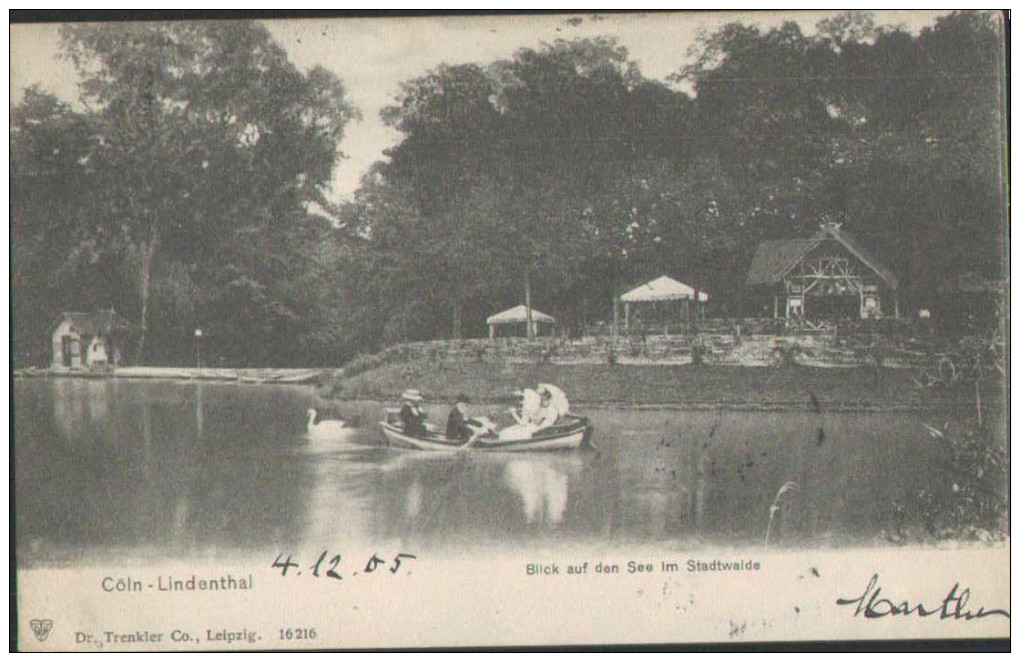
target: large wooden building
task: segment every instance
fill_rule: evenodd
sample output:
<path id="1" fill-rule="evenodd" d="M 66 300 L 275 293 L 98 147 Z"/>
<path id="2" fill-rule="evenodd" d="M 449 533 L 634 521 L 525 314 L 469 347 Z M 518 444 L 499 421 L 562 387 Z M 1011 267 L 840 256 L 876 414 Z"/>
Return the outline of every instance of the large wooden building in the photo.
<path id="1" fill-rule="evenodd" d="M 835 319 L 844 318 L 866 319 L 887 316 L 899 317 L 898 278 L 836 224 L 827 224 L 810 238 L 763 242 L 758 246 L 747 276 L 746 285 L 757 291 L 764 301 L 770 300 L 772 317 L 777 318 Z"/>

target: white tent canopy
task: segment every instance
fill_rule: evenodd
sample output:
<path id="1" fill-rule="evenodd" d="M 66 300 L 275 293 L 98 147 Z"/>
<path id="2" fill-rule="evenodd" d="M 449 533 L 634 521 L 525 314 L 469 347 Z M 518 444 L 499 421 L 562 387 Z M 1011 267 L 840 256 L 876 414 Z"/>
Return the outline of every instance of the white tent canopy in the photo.
<path id="1" fill-rule="evenodd" d="M 496 325 L 522 323 L 527 322 L 527 307 L 523 304 L 488 317 L 486 323 L 489 325 Z M 538 323 L 556 323 L 554 318 L 537 310 L 532 308 L 531 313 L 533 322 Z"/>
<path id="2" fill-rule="evenodd" d="M 666 276 L 662 276 L 635 288 L 622 295 L 620 299 L 626 303 L 637 302 L 693 300 L 695 291 L 692 287 Z M 699 302 L 708 301 L 708 294 L 700 291 L 697 293 Z"/>

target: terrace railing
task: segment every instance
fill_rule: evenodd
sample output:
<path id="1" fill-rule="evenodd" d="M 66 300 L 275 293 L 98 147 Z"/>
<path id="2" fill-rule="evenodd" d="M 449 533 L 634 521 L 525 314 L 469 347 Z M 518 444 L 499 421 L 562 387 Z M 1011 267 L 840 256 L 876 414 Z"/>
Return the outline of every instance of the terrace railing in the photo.
<path id="1" fill-rule="evenodd" d="M 910 337 L 927 337 L 938 331 L 936 326 L 924 321 L 911 318 L 885 318 L 877 320 L 834 319 L 816 318 L 728 318 L 714 317 L 700 319 L 695 322 L 676 321 L 672 322 L 631 322 L 626 328 L 622 323 L 617 334 L 622 337 L 675 336 L 707 334 L 743 336 L 762 335 L 829 335 L 852 336 L 856 334 Z M 602 322 L 586 325 L 579 335 L 591 337 L 607 337 L 613 334 L 612 324 Z"/>

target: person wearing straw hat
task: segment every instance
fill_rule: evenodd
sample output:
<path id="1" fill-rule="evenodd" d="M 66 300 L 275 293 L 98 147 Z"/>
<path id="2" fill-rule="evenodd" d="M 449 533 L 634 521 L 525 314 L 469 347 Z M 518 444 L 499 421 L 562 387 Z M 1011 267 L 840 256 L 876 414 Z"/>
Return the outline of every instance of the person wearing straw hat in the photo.
<path id="1" fill-rule="evenodd" d="M 403 424 L 403 431 L 405 435 L 419 437 L 425 437 L 427 434 L 427 428 L 425 422 L 427 415 L 421 408 L 421 404 L 423 400 L 421 393 L 417 390 L 409 389 L 404 392 L 401 398 L 405 401 L 400 411 L 400 419 Z"/>

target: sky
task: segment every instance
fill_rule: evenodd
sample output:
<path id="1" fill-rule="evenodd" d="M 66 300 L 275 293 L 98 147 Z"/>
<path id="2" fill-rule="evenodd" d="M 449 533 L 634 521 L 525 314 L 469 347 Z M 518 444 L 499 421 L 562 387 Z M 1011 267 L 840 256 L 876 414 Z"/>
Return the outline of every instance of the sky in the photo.
<path id="1" fill-rule="evenodd" d="M 350 199 L 371 164 L 384 157 L 383 151 L 399 142 L 400 134 L 383 124 L 378 112 L 398 95 L 401 82 L 423 74 L 440 64 L 485 63 L 512 55 L 518 49 L 556 40 L 607 35 L 615 36 L 646 77 L 662 80 L 692 60 L 689 50 L 699 34 L 735 20 L 767 28 L 796 19 L 809 34 L 818 21 L 836 12 L 722 12 L 718 13 L 683 13 L 575 14 L 584 20 L 567 22 L 573 15 L 307 19 L 262 21 L 300 69 L 307 70 L 318 64 L 333 71 L 344 81 L 350 100 L 362 111 L 362 121 L 348 125 L 340 147 L 346 157 L 336 168 L 329 196 L 334 202 Z M 19 102 L 25 88 L 34 84 L 77 106 L 76 74 L 70 62 L 59 58 L 58 24 L 17 24 L 11 26 L 11 103 Z M 876 24 L 900 25 L 915 32 L 932 23 L 940 12 L 876 12 Z"/>

